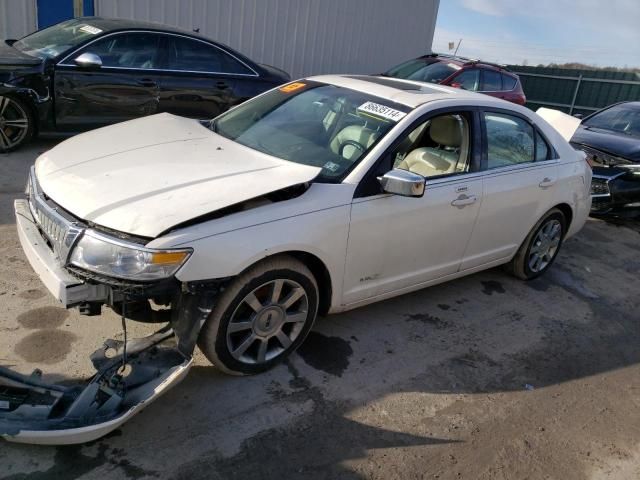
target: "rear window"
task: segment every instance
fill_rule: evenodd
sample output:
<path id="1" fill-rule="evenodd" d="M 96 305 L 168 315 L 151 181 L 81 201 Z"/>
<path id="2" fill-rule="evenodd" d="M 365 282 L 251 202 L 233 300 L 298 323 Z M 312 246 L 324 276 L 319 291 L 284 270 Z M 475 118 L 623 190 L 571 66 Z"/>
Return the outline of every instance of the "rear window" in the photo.
<path id="1" fill-rule="evenodd" d="M 502 80 L 503 90 L 512 90 L 516 87 L 517 79 L 511 76 L 512 75 L 502 74 Z"/>
<path id="2" fill-rule="evenodd" d="M 454 63 L 434 62 L 425 64 L 424 60 L 417 64 L 418 60 L 414 60 L 401 65 L 390 70 L 386 75 L 398 78 L 433 83 L 439 83 L 446 79 L 457 71 L 462 68 Z"/>
<path id="3" fill-rule="evenodd" d="M 483 70 L 483 86 L 482 91 L 492 92 L 493 91 L 498 91 L 502 90 L 502 81 L 500 73 L 492 70 Z"/>

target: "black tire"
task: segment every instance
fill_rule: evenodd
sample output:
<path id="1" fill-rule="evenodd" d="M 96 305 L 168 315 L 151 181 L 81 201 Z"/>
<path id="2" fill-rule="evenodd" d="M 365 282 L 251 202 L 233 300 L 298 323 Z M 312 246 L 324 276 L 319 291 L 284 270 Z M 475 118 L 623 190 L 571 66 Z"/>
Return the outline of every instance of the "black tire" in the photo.
<path id="1" fill-rule="evenodd" d="M 225 373 L 236 375 L 249 375 L 264 372 L 281 362 L 300 346 L 311 329 L 317 315 L 319 294 L 316 280 L 311 272 L 303 263 L 292 257 L 283 255 L 267 259 L 255 265 L 233 280 L 220 297 L 200 333 L 197 345 L 211 363 Z M 274 357 L 262 362 L 250 363 L 237 359 L 231 352 L 228 335 L 229 326 L 232 320 L 237 321 L 234 315 L 239 309 L 248 306 L 245 302 L 246 297 L 262 288 L 266 288 L 277 281 L 290 282 L 301 287 L 306 295 L 306 317 L 299 327 L 291 344 L 286 347 L 276 338 L 269 338 L 266 344 L 285 349 Z M 238 335 L 246 335 L 246 339 L 257 333 L 255 323 L 260 314 L 253 314 L 254 324 L 251 329 L 238 333 Z M 264 341 L 264 337 L 257 337 L 253 351 L 257 350 Z M 264 307 L 268 308 L 269 300 L 261 301 Z M 285 318 L 287 314 L 286 307 L 284 313 Z M 237 334 L 229 332 L 231 336 Z"/>
<path id="2" fill-rule="evenodd" d="M 546 213 L 536 224 L 523 242 L 515 256 L 504 268 L 513 275 L 523 280 L 531 280 L 545 273 L 552 265 L 561 247 L 567 228 L 565 215 L 559 209 L 553 208 Z M 558 222 L 560 226 L 559 238 L 557 247 L 548 261 L 544 262 L 544 266 L 538 269 L 532 269 L 530 263 L 532 261 L 532 249 L 537 242 L 538 235 L 544 228 L 548 228 L 552 222 Z"/>
<path id="3" fill-rule="evenodd" d="M 3 110 L 3 115 L 0 115 L 0 153 L 7 153 L 15 150 L 19 148 L 30 141 L 34 135 L 35 130 L 34 117 L 31 107 L 23 100 L 19 97 L 14 95 L 0 95 L 0 110 Z M 12 127 L 5 122 L 13 122 L 26 120 L 26 128 Z"/>

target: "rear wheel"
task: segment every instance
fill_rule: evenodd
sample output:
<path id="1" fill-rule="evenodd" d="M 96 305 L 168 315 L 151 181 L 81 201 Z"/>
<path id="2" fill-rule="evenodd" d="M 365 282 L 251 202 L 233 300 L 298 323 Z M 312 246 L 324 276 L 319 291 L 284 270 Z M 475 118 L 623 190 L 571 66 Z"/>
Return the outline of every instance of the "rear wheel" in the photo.
<path id="1" fill-rule="evenodd" d="M 28 141 L 33 136 L 34 124 L 33 116 L 30 109 L 26 103 L 14 96 L 0 95 L 0 152 L 6 153 L 16 149 Z"/>
<path id="2" fill-rule="evenodd" d="M 219 299 L 200 334 L 198 345 L 208 359 L 217 367 L 227 373 L 239 375 L 260 373 L 272 367 L 286 358 L 302 343 L 315 321 L 318 305 L 318 288 L 314 276 L 304 264 L 289 256 L 281 256 L 259 263 L 235 279 Z"/>
<path id="3" fill-rule="evenodd" d="M 521 279 L 528 280 L 538 277 L 548 270 L 558 254 L 566 231 L 566 220 L 564 214 L 558 209 L 554 208 L 547 212 L 531 231 L 510 263 L 506 267 L 509 272 Z"/>

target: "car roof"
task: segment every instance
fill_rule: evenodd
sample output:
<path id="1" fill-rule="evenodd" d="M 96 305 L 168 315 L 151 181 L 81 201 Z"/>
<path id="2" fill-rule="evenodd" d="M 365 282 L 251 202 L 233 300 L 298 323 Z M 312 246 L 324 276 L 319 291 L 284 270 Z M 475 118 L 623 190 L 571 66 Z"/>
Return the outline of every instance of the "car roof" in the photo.
<path id="1" fill-rule="evenodd" d="M 359 75 L 321 75 L 307 78 L 310 80 L 334 85 L 366 93 L 414 108 L 431 101 L 447 99 L 465 99 L 471 102 L 478 101 L 493 103 L 504 107 L 505 102 L 492 97 L 461 89 L 441 85 L 381 76 Z"/>
<path id="2" fill-rule="evenodd" d="M 433 53 L 434 54 L 429 54 L 418 57 L 418 59 L 427 61 L 431 59 L 436 62 L 441 62 L 452 63 L 464 68 L 469 68 L 477 66 L 484 68 L 495 70 L 517 77 L 518 76 L 509 70 L 506 65 L 475 59 L 464 57 L 445 54 Z"/>
<path id="3" fill-rule="evenodd" d="M 177 33 L 202 39 L 209 42 L 220 43 L 215 42 L 211 39 L 196 32 L 160 23 L 147 21 L 142 21 L 126 19 L 98 17 L 81 17 L 76 19 L 101 29 L 106 33 L 123 30 L 132 30 L 137 29 L 164 32 Z"/>

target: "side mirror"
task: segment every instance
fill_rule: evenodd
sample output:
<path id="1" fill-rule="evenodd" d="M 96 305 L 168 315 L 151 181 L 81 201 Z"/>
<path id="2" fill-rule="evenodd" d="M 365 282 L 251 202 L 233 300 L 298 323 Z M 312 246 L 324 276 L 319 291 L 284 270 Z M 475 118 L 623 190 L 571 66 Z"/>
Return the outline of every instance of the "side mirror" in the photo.
<path id="1" fill-rule="evenodd" d="M 425 190 L 425 178 L 420 175 L 401 169 L 393 169 L 378 179 L 384 191 L 384 192 L 408 197 L 422 197 Z"/>
<path id="2" fill-rule="evenodd" d="M 76 65 L 82 68 L 88 68 L 86 69 L 97 68 L 95 69 L 102 67 L 102 62 L 101 58 L 97 55 L 92 53 L 87 52 L 80 55 L 74 61 Z"/>
<path id="3" fill-rule="evenodd" d="M 574 117 L 578 119 L 582 119 L 584 116 L 583 114 L 577 113 L 572 115 L 574 116 L 572 117 Z"/>
<path id="4" fill-rule="evenodd" d="M 5 42 L 8 46 L 12 46 L 13 44 L 17 42 L 17 39 L 6 39 Z"/>

